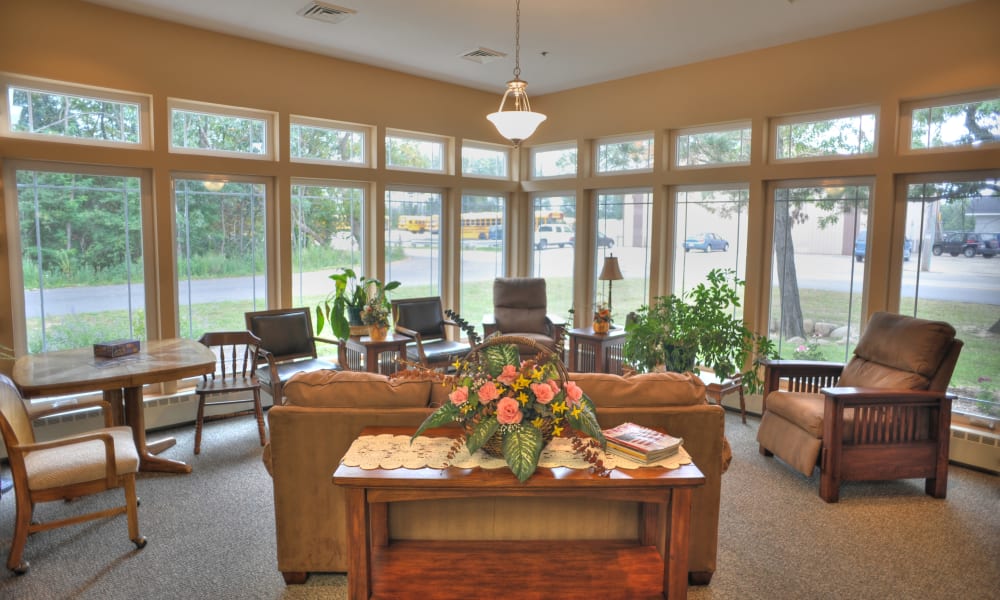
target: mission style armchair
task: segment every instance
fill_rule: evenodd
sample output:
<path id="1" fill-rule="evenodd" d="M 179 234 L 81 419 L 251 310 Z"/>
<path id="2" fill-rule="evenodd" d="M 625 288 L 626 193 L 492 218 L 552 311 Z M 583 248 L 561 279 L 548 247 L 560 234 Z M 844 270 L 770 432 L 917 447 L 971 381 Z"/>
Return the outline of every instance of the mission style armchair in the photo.
<path id="1" fill-rule="evenodd" d="M 562 348 L 565 337 L 566 322 L 561 317 L 547 313 L 546 281 L 542 278 L 498 278 L 494 280 L 493 293 L 494 312 L 483 317 L 484 338 L 496 333 L 528 338 L 540 345 L 552 350 L 558 357 L 563 358 Z M 518 349 L 523 357 L 532 356 L 537 353 L 536 349 L 526 346 Z"/>
<path id="2" fill-rule="evenodd" d="M 428 368 L 447 367 L 457 359 L 469 353 L 473 347 L 471 341 L 465 343 L 448 339 L 447 332 L 449 327 L 459 330 L 460 324 L 444 316 L 440 297 L 426 297 L 391 300 L 391 307 L 395 331 L 414 339 L 413 343 L 407 345 L 406 354 L 407 360 Z"/>
<path id="3" fill-rule="evenodd" d="M 826 502 L 838 502 L 841 481 L 926 478 L 925 492 L 937 498 L 946 497 L 947 485 L 951 400 L 946 391 L 963 344 L 949 324 L 882 312 L 874 313 L 847 365 L 811 361 L 779 360 L 766 363 L 763 413 L 757 437 L 763 456 L 776 455 L 805 476 L 810 477 L 817 465 L 821 470 L 819 494 Z"/>
<path id="4" fill-rule="evenodd" d="M 265 364 L 258 366 L 256 374 L 261 387 L 271 395 L 273 404 L 282 404 L 284 383 L 297 372 L 324 369 L 338 370 L 347 363 L 345 346 L 341 341 L 314 336 L 310 309 L 303 307 L 249 312 L 245 313 L 246 328 L 260 340 L 259 360 Z M 318 358 L 316 342 L 338 345 L 338 364 Z"/>

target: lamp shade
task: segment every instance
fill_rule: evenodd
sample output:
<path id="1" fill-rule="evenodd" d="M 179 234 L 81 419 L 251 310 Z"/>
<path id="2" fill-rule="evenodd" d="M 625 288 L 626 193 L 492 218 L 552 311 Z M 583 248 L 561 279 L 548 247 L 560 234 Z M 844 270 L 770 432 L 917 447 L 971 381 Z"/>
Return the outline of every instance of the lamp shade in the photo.
<path id="1" fill-rule="evenodd" d="M 497 111 L 486 116 L 492 122 L 502 136 L 516 143 L 528 138 L 534 133 L 537 128 L 547 117 L 540 113 L 522 110 Z"/>
<path id="2" fill-rule="evenodd" d="M 605 257 L 603 266 L 598 278 L 599 280 L 604 281 L 623 280 L 624 278 L 619 266 L 618 257 L 612 256 Z"/>

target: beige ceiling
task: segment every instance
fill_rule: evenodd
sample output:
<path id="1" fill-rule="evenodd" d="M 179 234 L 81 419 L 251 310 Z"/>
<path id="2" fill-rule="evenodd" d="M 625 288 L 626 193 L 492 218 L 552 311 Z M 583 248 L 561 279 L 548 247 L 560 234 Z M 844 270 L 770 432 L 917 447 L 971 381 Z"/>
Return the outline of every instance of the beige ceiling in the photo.
<path id="1" fill-rule="evenodd" d="M 862 27 L 961 4 L 965 0 L 521 0 L 521 77 L 529 83 L 529 93 L 538 95 Z M 92 3 L 207 29 L 481 89 L 501 91 L 514 70 L 514 0 L 324 0 L 320 1 L 357 12 L 336 25 L 297 15 L 311 0 L 87 0 Z M 506 57 L 484 65 L 459 57 L 480 47 L 507 53 Z"/>

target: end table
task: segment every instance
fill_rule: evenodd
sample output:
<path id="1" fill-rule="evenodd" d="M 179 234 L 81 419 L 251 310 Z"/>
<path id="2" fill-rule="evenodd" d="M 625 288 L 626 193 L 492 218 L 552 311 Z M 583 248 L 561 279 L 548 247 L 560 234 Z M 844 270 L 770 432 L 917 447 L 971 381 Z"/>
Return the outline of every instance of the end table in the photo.
<path id="1" fill-rule="evenodd" d="M 568 333 L 570 343 L 567 369 L 571 372 L 595 372 L 621 374 L 623 362 L 621 352 L 625 339 L 625 332 L 623 328 L 615 328 L 604 334 L 594 333 L 592 326 L 571 329 Z"/>
<path id="2" fill-rule="evenodd" d="M 372 340 L 370 336 L 350 336 L 345 343 L 348 366 L 349 369 L 357 371 L 365 371 L 387 375 L 394 373 L 400 369 L 399 359 L 406 357 L 406 346 L 408 342 L 412 341 L 410 337 L 391 331 L 384 340 L 378 341 Z"/>

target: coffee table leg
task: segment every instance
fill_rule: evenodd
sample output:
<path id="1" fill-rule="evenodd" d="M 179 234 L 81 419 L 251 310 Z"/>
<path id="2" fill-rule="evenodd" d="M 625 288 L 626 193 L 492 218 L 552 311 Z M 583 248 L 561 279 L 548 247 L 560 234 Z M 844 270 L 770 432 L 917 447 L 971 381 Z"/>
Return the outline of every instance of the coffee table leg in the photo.
<path id="1" fill-rule="evenodd" d="M 669 523 L 665 548 L 667 555 L 664 559 L 664 575 L 663 588 L 665 597 L 671 600 L 683 600 L 687 598 L 688 558 L 690 531 L 691 493 L 690 488 L 673 488 L 671 492 Z"/>
<path id="2" fill-rule="evenodd" d="M 370 508 L 366 499 L 366 488 L 349 488 L 347 492 L 348 566 L 348 595 L 351 600 L 368 600 L 371 594 L 371 537 Z"/>
<path id="3" fill-rule="evenodd" d="M 124 403 L 126 423 L 132 428 L 134 440 L 140 460 L 139 471 L 150 471 L 180 473 L 190 473 L 192 469 L 190 465 L 180 461 L 155 456 L 152 452 L 160 451 L 173 445 L 176 441 L 170 438 L 147 445 L 144 418 L 144 409 L 142 399 L 142 386 L 133 388 L 124 388 Z"/>

